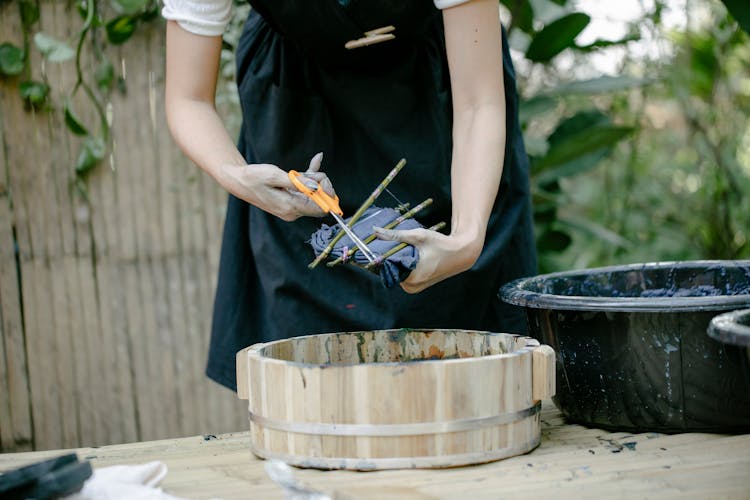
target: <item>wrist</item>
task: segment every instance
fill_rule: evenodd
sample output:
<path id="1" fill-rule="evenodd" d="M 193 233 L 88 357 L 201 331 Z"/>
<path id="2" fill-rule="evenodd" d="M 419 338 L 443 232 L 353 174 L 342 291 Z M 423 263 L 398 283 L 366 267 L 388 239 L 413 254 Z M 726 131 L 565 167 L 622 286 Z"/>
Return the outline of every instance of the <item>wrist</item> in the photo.
<path id="1" fill-rule="evenodd" d="M 242 165 L 234 163 L 220 163 L 212 174 L 216 181 L 226 190 L 237 197 L 239 191 L 247 190 L 247 185 L 253 173 L 250 169 L 246 169 L 247 165 L 245 164 Z"/>
<path id="2" fill-rule="evenodd" d="M 472 200 L 468 203 L 465 198 L 458 200 L 454 198 L 452 206 L 451 229 L 451 235 L 469 244 L 473 241 L 478 241 L 483 242 L 486 234 L 490 214 L 490 210 L 484 208 L 484 204 L 477 203 L 481 200 Z"/>
<path id="3" fill-rule="evenodd" d="M 456 251 L 461 253 L 472 265 L 479 257 L 483 248 L 486 234 L 486 227 L 477 223 L 472 225 L 464 225 L 457 227 L 454 226 L 449 236 L 453 241 L 456 246 Z"/>

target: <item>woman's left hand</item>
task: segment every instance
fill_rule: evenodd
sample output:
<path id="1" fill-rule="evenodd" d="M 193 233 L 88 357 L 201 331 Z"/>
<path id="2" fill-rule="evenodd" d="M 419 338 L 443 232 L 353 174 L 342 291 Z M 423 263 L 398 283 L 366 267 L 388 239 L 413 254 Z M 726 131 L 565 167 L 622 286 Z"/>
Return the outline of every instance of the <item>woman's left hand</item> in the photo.
<path id="1" fill-rule="evenodd" d="M 375 233 L 379 239 L 403 242 L 414 246 L 419 251 L 419 259 L 416 267 L 401 284 L 404 291 L 412 294 L 417 293 L 445 279 L 467 270 L 473 266 L 480 254 L 484 243 L 483 238 L 472 238 L 459 235 L 445 235 L 436 231 L 423 228 L 408 230 L 391 230 L 379 228 L 374 228 Z"/>

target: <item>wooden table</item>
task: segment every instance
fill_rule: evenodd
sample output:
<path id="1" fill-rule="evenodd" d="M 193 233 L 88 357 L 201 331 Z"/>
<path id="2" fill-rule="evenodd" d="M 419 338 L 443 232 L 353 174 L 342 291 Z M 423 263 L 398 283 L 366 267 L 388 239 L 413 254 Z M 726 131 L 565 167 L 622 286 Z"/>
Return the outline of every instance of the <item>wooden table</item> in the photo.
<path id="1" fill-rule="evenodd" d="M 542 444 L 531 453 L 484 465 L 438 470 L 410 470 L 367 472 L 294 470 L 295 477 L 308 486 L 326 493 L 337 499 L 374 498 L 603 498 L 735 498 L 750 499 L 750 435 L 682 434 L 676 435 L 611 433 L 606 431 L 565 424 L 558 410 L 549 402 L 544 403 L 542 413 Z M 231 499 L 284 498 L 283 490 L 267 476 L 262 461 L 251 455 L 247 431 L 216 436 L 204 436 L 78 449 L 79 458 L 89 458 L 95 467 L 160 460 L 168 465 L 169 471 L 162 485 L 164 490 L 175 495 L 193 499 Z M 58 450 L 0 455 L 0 470 L 5 470 L 62 453 Z"/>

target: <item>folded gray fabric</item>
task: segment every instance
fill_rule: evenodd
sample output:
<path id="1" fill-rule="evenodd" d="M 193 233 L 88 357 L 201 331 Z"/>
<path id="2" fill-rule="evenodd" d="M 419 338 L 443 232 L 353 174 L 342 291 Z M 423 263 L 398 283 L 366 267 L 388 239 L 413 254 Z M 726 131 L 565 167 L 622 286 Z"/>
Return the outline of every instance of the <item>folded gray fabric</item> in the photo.
<path id="1" fill-rule="evenodd" d="M 419 257 L 417 249 L 412 246 L 408 245 L 383 261 L 376 269 L 385 287 L 390 288 L 407 278 L 411 271 L 416 267 Z M 352 229 L 361 240 L 374 233 L 373 226 L 383 227 L 400 216 L 399 212 L 394 209 L 371 206 L 354 225 Z M 321 228 L 312 234 L 310 242 L 316 256 L 321 253 L 335 236 L 341 230 L 337 224 L 332 225 L 322 224 Z M 330 255 L 333 259 L 341 257 L 356 245 L 345 234 L 335 245 Z M 399 242 L 375 239 L 367 245 L 377 257 L 399 244 Z M 424 227 L 414 219 L 407 219 L 392 229 L 401 230 L 413 229 Z M 356 263 L 364 265 L 369 264 L 366 258 L 359 250 L 352 257 Z"/>

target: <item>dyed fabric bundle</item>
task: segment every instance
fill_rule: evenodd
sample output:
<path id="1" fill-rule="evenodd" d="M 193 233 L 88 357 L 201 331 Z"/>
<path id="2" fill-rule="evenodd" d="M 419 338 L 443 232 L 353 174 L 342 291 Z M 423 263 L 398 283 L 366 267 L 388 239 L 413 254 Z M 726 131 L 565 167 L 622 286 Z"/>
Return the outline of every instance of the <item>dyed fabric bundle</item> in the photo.
<path id="1" fill-rule="evenodd" d="M 390 288 L 407 278 L 411 271 L 416 267 L 419 257 L 417 249 L 410 245 L 403 248 L 377 265 L 376 269 L 385 287 Z M 394 209 L 370 206 L 352 228 L 355 234 L 362 240 L 373 234 L 373 226 L 384 227 L 399 217 L 400 213 Z M 336 224 L 332 225 L 322 224 L 321 228 L 312 234 L 310 243 L 317 257 L 322 252 L 341 229 Z M 349 237 L 345 235 L 335 245 L 330 255 L 334 258 L 344 258 L 348 251 L 356 247 Z M 400 243 L 376 239 L 366 244 L 378 257 Z M 392 229 L 404 230 L 424 227 L 414 219 L 407 219 Z M 363 266 L 368 264 L 367 258 L 358 250 L 351 258 L 355 263 Z"/>

